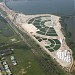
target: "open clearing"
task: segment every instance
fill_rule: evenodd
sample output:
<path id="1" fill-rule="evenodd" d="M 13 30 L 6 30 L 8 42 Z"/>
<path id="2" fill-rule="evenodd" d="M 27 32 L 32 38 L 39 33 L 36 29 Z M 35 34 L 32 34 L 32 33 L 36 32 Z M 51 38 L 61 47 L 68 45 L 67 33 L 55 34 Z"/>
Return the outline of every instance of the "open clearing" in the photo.
<path id="1" fill-rule="evenodd" d="M 11 60 L 10 61 L 10 56 L 7 56 L 6 58 L 11 70 L 13 74 L 14 75 L 37 75 L 41 74 L 42 75 L 47 75 L 45 73 L 40 66 L 40 65 L 35 58 L 32 52 L 28 46 L 23 42 L 21 42 L 16 44 L 15 44 L 9 47 L 15 48 L 14 49 L 14 55 L 16 58 L 18 64 L 15 66 L 13 66 Z"/>
<path id="2" fill-rule="evenodd" d="M 20 41 L 20 39 L 17 35 L 13 30 L 6 20 L 0 15 L 0 47 L 4 45 L 11 44 L 15 42 Z"/>

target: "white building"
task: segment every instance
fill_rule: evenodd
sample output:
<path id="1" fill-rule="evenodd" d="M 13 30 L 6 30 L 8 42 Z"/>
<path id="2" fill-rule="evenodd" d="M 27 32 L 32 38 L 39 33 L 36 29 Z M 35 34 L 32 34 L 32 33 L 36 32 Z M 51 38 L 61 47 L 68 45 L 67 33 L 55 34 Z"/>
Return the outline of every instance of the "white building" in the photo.
<path id="1" fill-rule="evenodd" d="M 56 56 L 57 54 L 57 57 L 61 60 L 70 64 L 71 63 L 71 59 L 70 52 L 67 50 L 58 50 Z"/>

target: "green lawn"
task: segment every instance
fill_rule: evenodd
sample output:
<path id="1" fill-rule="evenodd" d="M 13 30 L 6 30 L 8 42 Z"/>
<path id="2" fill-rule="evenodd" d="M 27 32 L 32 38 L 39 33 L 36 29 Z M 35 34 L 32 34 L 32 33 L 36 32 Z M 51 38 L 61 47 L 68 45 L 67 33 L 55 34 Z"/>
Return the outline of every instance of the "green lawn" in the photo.
<path id="1" fill-rule="evenodd" d="M 57 39 L 53 39 L 56 43 L 57 44 L 61 44 L 59 40 Z"/>
<path id="2" fill-rule="evenodd" d="M 45 32 L 37 31 L 36 33 L 43 35 L 45 35 Z"/>
<path id="3" fill-rule="evenodd" d="M 45 73 L 40 66 L 40 65 L 36 59 L 35 58 L 31 50 L 25 43 L 21 42 L 21 43 L 16 44 L 10 47 L 12 47 L 16 50 L 14 50 L 14 54 L 12 55 L 14 55 L 16 59 L 18 64 L 15 66 L 13 66 L 11 60 L 10 61 L 10 56 L 9 56 L 6 58 L 11 70 L 13 73 L 13 75 L 22 75 L 22 69 L 25 69 L 23 70 L 27 73 L 23 74 L 24 75 L 47 75 Z"/>
<path id="4" fill-rule="evenodd" d="M 35 27 L 37 27 L 39 29 L 42 27 L 40 25 Z"/>
<path id="5" fill-rule="evenodd" d="M 48 39 L 49 42 L 50 40 L 51 44 L 55 44 L 55 43 L 52 39 Z"/>
<path id="6" fill-rule="evenodd" d="M 60 48 L 60 45 L 57 45 L 52 49 L 57 50 Z"/>
<path id="7" fill-rule="evenodd" d="M 29 20 L 28 24 L 30 24 L 34 21 L 34 17 L 33 19 Z"/>
<path id="8" fill-rule="evenodd" d="M 48 46 L 45 46 L 47 49 L 51 47 Z"/>
<path id="9" fill-rule="evenodd" d="M 20 39 L 11 27 L 4 18 L 0 16 L 0 46 L 7 44 L 10 44 L 14 42 L 21 40 Z M 13 42 L 13 40 L 14 40 L 14 41 Z"/>
<path id="10" fill-rule="evenodd" d="M 59 36 L 55 33 L 56 34 L 50 33 L 46 33 L 47 36 Z"/>
<path id="11" fill-rule="evenodd" d="M 7 13 L 0 8 L 0 12 L 5 15 L 7 16 Z"/>
<path id="12" fill-rule="evenodd" d="M 48 50 L 51 52 L 55 51 L 54 50 L 49 48 Z"/>
<path id="13" fill-rule="evenodd" d="M 49 29 L 47 28 L 41 28 L 40 31 L 47 33 L 45 32 Z"/>
<path id="14" fill-rule="evenodd" d="M 40 23 L 38 22 L 34 22 L 33 25 L 36 25 L 34 26 L 38 25 L 39 27 Z"/>

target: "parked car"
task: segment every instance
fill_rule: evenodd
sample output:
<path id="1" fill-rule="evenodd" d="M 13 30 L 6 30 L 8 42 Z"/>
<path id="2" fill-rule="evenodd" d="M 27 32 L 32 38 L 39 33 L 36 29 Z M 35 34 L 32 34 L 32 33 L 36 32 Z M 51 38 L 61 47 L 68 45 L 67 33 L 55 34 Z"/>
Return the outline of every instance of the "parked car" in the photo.
<path id="1" fill-rule="evenodd" d="M 13 65 L 17 65 L 17 62 L 14 56 L 11 56 L 11 60 Z"/>
<path id="2" fill-rule="evenodd" d="M 2 63 L 2 64 L 4 68 L 7 73 L 7 75 L 12 75 L 11 71 L 7 62 L 3 60 Z"/>

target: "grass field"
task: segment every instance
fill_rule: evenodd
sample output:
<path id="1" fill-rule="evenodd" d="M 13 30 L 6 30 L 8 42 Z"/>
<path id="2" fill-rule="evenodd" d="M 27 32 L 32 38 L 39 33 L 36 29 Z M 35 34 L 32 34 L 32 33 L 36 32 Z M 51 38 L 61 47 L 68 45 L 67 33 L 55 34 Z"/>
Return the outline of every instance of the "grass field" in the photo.
<path id="1" fill-rule="evenodd" d="M 9 44 L 19 41 L 20 39 L 17 35 L 13 30 L 11 27 L 4 18 L 0 16 L 0 46 L 7 44 Z"/>
<path id="2" fill-rule="evenodd" d="M 14 75 L 37 75 L 41 74 L 42 75 L 46 75 L 45 72 L 44 72 L 35 58 L 30 48 L 23 42 L 22 42 L 15 44 L 11 44 L 15 42 L 11 41 L 11 39 L 16 39 L 16 41 L 20 41 L 22 39 L 20 38 L 19 37 L 16 33 L 7 22 L 5 19 L 0 16 L 0 46 L 7 44 L 10 44 L 7 46 L 0 47 L 0 50 L 3 50 L 8 48 L 11 47 L 14 49 L 14 54 L 13 54 L 16 58 L 18 65 L 14 66 L 13 66 L 11 61 L 10 58 L 11 55 L 5 57 L 13 74 Z M 24 74 L 21 73 L 24 72 Z"/>
<path id="3" fill-rule="evenodd" d="M 7 61 L 13 74 L 14 75 L 22 75 L 22 70 L 24 70 L 25 73 L 23 75 L 46 75 L 44 72 L 35 58 L 31 50 L 30 49 L 25 43 L 21 42 L 20 43 L 12 45 L 11 47 L 15 48 L 14 49 L 14 54 L 13 54 L 16 58 L 18 64 L 15 66 L 13 66 L 11 60 L 10 61 L 10 56 L 7 56 Z"/>

